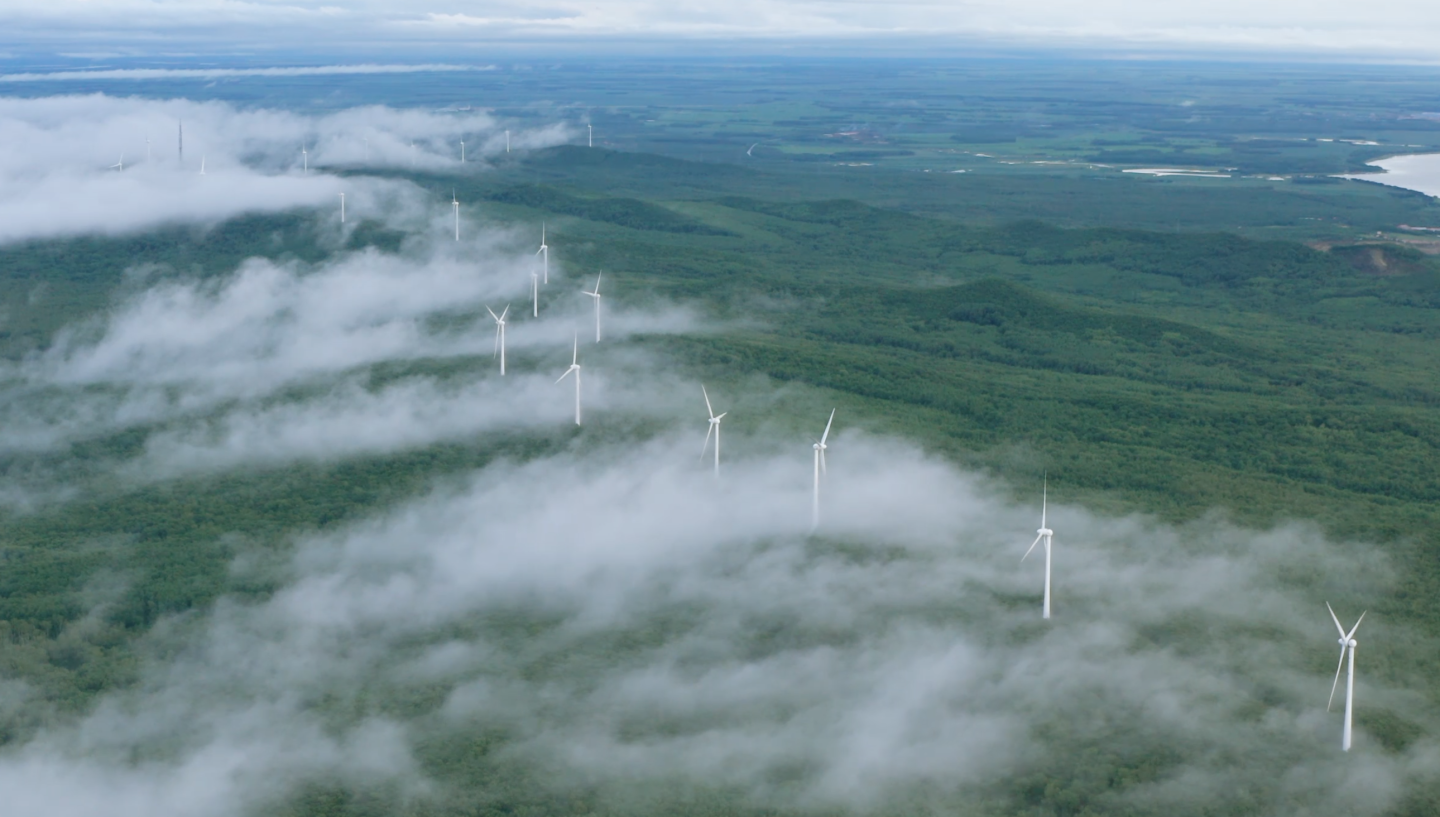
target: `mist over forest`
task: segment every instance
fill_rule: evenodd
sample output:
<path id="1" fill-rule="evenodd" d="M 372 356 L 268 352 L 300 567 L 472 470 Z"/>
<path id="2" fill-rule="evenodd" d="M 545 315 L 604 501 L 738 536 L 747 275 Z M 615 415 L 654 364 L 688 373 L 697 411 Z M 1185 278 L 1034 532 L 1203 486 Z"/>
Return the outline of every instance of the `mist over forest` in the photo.
<path id="1" fill-rule="evenodd" d="M 1440 206 L 1414 191 L 1343 178 L 1387 150 L 1424 159 L 1431 119 L 1376 120 L 1358 98 L 1323 109 L 1247 86 L 1222 105 L 1228 72 L 1136 80 L 1126 65 L 1100 64 L 1117 88 L 1203 100 L 1163 114 L 1120 104 L 1063 70 L 1015 64 L 981 113 L 927 98 L 928 69 L 861 81 L 850 109 L 818 66 L 764 103 L 731 98 L 768 68 L 695 77 L 607 64 L 596 66 L 582 106 L 516 69 L 91 77 L 80 93 L 25 79 L 27 95 L 0 98 L 0 347 L 0 788 L 17 814 L 157 816 L 534 814 L 1421 815 L 1440 803 L 1436 528 L 1440 397 L 1434 385 Z M 1342 752 L 1330 603 L 1357 632 L 1354 748 Z M 1053 618 L 1040 617 L 1047 546 L 1025 555 L 1039 527 L 1053 530 Z M 1025 114 L 1036 87 L 1073 89 L 1063 106 Z M 1135 174 L 1177 160 L 1220 179 Z M 1399 69 L 1387 82 L 1398 106 L 1423 78 Z M 706 400 L 723 419 L 718 467 L 706 433 Z M 446 104 L 396 105 L 397 90 L 456 97 Z"/>

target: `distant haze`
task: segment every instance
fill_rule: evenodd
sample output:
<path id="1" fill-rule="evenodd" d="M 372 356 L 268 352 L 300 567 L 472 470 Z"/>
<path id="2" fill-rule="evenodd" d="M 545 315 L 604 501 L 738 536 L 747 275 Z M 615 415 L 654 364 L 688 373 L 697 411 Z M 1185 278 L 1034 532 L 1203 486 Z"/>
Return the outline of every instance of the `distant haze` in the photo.
<path id="1" fill-rule="evenodd" d="M 861 2 L 830 0 L 743 0 L 727 3 L 663 3 L 652 0 L 560 1 L 538 4 L 480 0 L 419 4 L 377 0 L 266 2 L 230 4 L 177 3 L 149 0 L 90 2 L 83 0 L 13 0 L 0 9 L 0 40 L 28 52 L 40 46 L 110 58 L 153 53 L 157 34 L 179 52 L 195 47 L 242 48 L 250 54 L 282 48 L 314 49 L 363 43 L 372 52 L 427 44 L 452 45 L 465 52 L 476 43 L 505 46 L 578 45 L 601 48 L 607 39 L 637 47 L 660 40 L 742 44 L 768 41 L 783 50 L 829 41 L 868 39 L 878 48 L 902 40 L 928 40 L 924 49 L 936 54 L 985 43 L 1072 48 L 1313 53 L 1350 57 L 1428 59 L 1440 58 L 1440 6 L 1419 0 L 1389 3 L 1380 14 L 1375 7 L 1349 2 L 1282 0 L 1260 3 L 1232 0 L 1193 4 L 1107 0 L 1079 3 L 1066 0 Z"/>

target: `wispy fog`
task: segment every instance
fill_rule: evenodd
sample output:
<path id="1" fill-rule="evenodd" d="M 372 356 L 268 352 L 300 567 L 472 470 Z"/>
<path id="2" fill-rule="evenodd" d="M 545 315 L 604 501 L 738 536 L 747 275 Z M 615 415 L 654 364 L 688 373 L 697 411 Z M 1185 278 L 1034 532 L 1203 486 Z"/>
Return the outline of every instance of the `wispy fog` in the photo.
<path id="1" fill-rule="evenodd" d="M 363 172 L 367 167 L 481 171 L 486 156 L 504 151 L 504 124 L 479 111 L 400 110 L 374 106 L 315 116 L 265 109 L 240 109 L 221 102 L 157 101 L 99 95 L 0 100 L 0 213 L 0 241 L 94 233 L 127 233 L 166 223 L 210 223 L 243 213 L 336 204 L 340 192 L 348 192 L 355 216 L 365 216 L 372 203 L 415 189 L 406 182 L 353 176 L 342 178 L 329 171 Z M 537 129 L 510 128 L 512 150 L 553 145 L 572 137 L 565 125 Z M 467 165 L 461 165 L 460 140 L 466 141 Z"/>
<path id="2" fill-rule="evenodd" d="M 282 591 L 262 603 L 222 602 L 202 627 L 161 626 L 152 640 L 168 645 L 139 689 L 115 694 L 77 725 L 53 729 L 0 759 L 0 781 L 22 813 L 205 816 L 261 809 L 310 775 L 445 799 L 445 781 L 424 770 L 422 747 L 466 734 L 505 734 L 493 762 L 519 776 L 501 784 L 591 795 L 615 810 L 663 810 L 648 791 L 724 790 L 741 805 L 871 810 L 908 802 L 928 810 L 993 794 L 1009 780 L 1074 768 L 1095 752 L 1140 765 L 1152 754 L 1163 771 L 1105 807 L 1160 813 L 1380 814 L 1412 781 L 1434 774 L 1437 747 L 1424 740 L 1401 752 L 1338 753 L 1338 715 L 1324 713 L 1331 641 L 1322 601 L 1285 579 L 1301 555 L 1317 574 L 1349 572 L 1371 592 L 1388 582 L 1385 564 L 1363 549 L 1337 547 L 1304 525 L 1249 532 L 1211 520 L 1175 529 L 1141 518 L 1108 519 L 1056 503 L 1056 619 L 1040 622 L 1038 566 L 1018 563 L 1038 510 L 1003 499 L 995 486 L 895 441 L 842 432 L 834 441 L 821 536 L 808 538 L 809 450 L 804 440 L 768 440 L 773 454 L 730 461 L 719 483 L 695 461 L 693 433 L 495 465 L 366 523 L 299 542 Z M 1371 702 L 1417 703 L 1372 674 L 1361 679 Z M 397 716 L 385 699 L 432 701 Z"/>

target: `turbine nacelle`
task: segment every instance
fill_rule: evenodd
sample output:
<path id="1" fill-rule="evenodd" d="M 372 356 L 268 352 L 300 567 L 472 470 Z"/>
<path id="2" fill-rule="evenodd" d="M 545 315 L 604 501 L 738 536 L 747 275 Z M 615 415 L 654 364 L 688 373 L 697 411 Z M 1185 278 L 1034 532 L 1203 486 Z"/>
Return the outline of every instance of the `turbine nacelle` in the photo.
<path id="1" fill-rule="evenodd" d="M 1042 537 L 1050 537 L 1054 535 L 1054 530 L 1047 528 L 1041 528 L 1037 530 L 1037 534 Z"/>

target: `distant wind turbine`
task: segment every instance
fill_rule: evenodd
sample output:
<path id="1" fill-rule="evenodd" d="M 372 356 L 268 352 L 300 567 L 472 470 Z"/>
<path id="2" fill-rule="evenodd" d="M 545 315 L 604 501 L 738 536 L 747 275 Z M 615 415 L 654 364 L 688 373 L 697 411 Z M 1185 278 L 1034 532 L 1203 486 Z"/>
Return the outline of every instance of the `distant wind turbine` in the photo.
<path id="1" fill-rule="evenodd" d="M 302 152 L 303 172 L 308 175 L 308 150 L 306 145 L 302 143 Z"/>
<path id="2" fill-rule="evenodd" d="M 343 225 L 346 221 L 345 200 L 345 192 L 339 192 L 340 206 L 340 221 Z"/>
<path id="3" fill-rule="evenodd" d="M 747 149 L 746 156 L 752 156 L 752 152 L 754 148 L 759 145 L 757 143 L 751 145 L 749 149 Z"/>
<path id="4" fill-rule="evenodd" d="M 1037 530 L 1037 538 L 1022 557 L 1022 563 L 1029 554 L 1043 538 L 1045 557 L 1043 609 L 1042 618 L 1049 619 L 1051 610 L 1051 556 L 1053 532 L 1047 525 L 1048 491 L 1048 476 L 1042 485 L 1042 526 Z"/>
<path id="5" fill-rule="evenodd" d="M 822 476 L 826 473 L 826 461 L 825 452 L 827 448 L 827 442 L 835 414 L 835 409 L 833 409 L 822 436 L 812 447 L 814 452 L 814 473 L 812 503 L 812 521 L 811 530 L 818 528 L 820 516 L 820 485 Z"/>
<path id="6" fill-rule="evenodd" d="M 454 223 L 455 239 L 458 243 L 460 239 L 460 215 L 458 201 L 455 191 L 452 188 L 452 203 L 454 215 Z"/>
<path id="7" fill-rule="evenodd" d="M 1364 617 L 1364 612 L 1347 634 L 1333 610 L 1327 602 L 1327 607 L 1340 635 L 1339 642 L 1341 649 L 1340 659 L 1327 708 L 1328 712 L 1333 701 L 1341 670 L 1345 664 L 1347 652 L 1349 657 L 1345 706 L 1345 716 L 1342 741 L 1342 750 L 1348 752 L 1351 747 L 1354 680 L 1354 654 L 1357 643 L 1353 637 Z"/>
<path id="8" fill-rule="evenodd" d="M 506 145 L 506 149 L 507 155 L 510 151 L 510 131 L 506 129 L 505 134 Z"/>
<path id="9" fill-rule="evenodd" d="M 577 426 L 581 424 L 581 367 L 578 363 L 578 335 L 574 342 L 572 353 L 572 364 L 556 382 L 557 384 L 573 373 L 575 377 L 575 422 Z"/>
<path id="10" fill-rule="evenodd" d="M 713 435 L 715 440 L 714 453 L 714 467 L 715 477 L 719 477 L 720 453 L 720 422 L 728 412 L 716 415 L 708 398 L 708 394 L 702 383 L 702 394 L 704 395 L 709 415 L 709 425 L 704 447 L 700 456 L 703 459 L 708 450 L 711 436 Z"/>
<path id="11" fill-rule="evenodd" d="M 461 152 L 461 157 L 462 163 L 466 163 L 466 157 L 465 144 L 464 140 L 460 140 Z"/>
<path id="12" fill-rule="evenodd" d="M 124 154 L 122 153 L 117 164 L 110 166 L 110 169 L 115 169 L 123 172 L 124 168 L 123 162 L 123 158 Z"/>
<path id="13" fill-rule="evenodd" d="M 206 163 L 206 156 L 202 153 L 202 162 L 200 166 L 199 173 L 202 176 L 206 175 L 205 171 Z"/>
<path id="14" fill-rule="evenodd" d="M 589 141 L 588 146 L 593 148 L 593 125 L 587 124 L 588 131 L 589 135 Z"/>
<path id="15" fill-rule="evenodd" d="M 545 224 L 542 220 L 542 242 L 536 254 L 542 256 L 543 268 L 543 279 L 544 283 L 548 284 L 548 246 L 546 242 Z"/>
<path id="16" fill-rule="evenodd" d="M 588 296 L 594 298 L 595 311 L 596 343 L 601 342 L 601 296 L 599 292 L 600 285 L 603 275 L 603 271 L 597 274 L 597 280 L 593 291 L 582 291 Z"/>
<path id="17" fill-rule="evenodd" d="M 509 306 L 508 304 L 498 317 L 487 305 L 487 310 L 496 323 L 495 355 L 498 355 L 500 363 L 500 373 L 503 377 L 506 372 L 505 335 L 506 317 L 508 313 Z"/>

